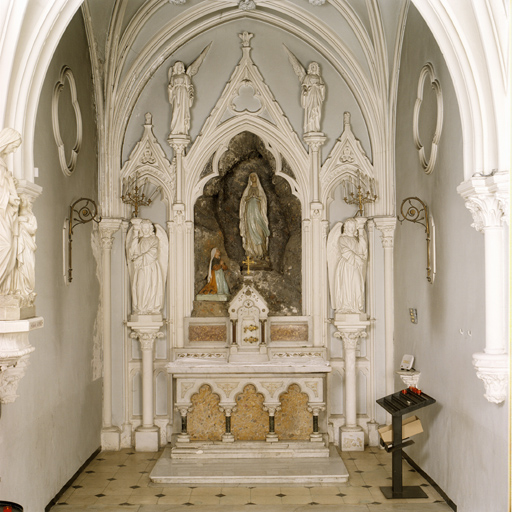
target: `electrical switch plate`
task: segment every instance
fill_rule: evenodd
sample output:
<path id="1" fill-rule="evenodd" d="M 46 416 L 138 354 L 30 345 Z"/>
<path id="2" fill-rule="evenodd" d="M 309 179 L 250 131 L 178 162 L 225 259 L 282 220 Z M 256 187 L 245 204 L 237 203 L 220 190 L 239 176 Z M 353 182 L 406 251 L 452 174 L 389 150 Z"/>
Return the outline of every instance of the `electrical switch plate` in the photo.
<path id="1" fill-rule="evenodd" d="M 418 323 L 417 314 L 417 309 L 413 308 L 409 308 L 411 323 L 417 324 Z"/>

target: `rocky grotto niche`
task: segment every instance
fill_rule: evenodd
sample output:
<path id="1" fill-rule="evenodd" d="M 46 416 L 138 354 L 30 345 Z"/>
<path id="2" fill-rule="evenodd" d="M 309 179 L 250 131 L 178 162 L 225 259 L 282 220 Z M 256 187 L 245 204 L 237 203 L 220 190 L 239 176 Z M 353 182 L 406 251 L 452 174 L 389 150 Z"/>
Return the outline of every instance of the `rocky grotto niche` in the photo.
<path id="1" fill-rule="evenodd" d="M 268 263 L 264 269 L 251 270 L 255 286 L 268 303 L 270 315 L 301 315 L 301 202 L 293 195 L 289 184 L 284 178 L 275 175 L 275 159 L 260 138 L 249 132 L 243 132 L 232 139 L 227 150 L 219 160 L 219 176 L 215 176 L 205 185 L 202 196 L 197 199 L 194 212 L 195 230 L 194 248 L 195 268 L 195 295 L 206 285 L 211 251 L 215 246 L 220 249 L 222 259 L 227 266 L 225 273 L 231 296 L 235 295 L 243 284 L 242 267 L 246 257 L 240 232 L 240 202 L 251 173 L 256 173 L 267 198 L 267 213 L 270 236 L 268 240 Z M 227 316 L 227 302 L 205 302 L 195 300 L 192 316 Z M 205 176 L 213 172 L 211 160 L 201 174 Z M 283 171 L 294 179 L 293 172 L 284 160 Z"/>

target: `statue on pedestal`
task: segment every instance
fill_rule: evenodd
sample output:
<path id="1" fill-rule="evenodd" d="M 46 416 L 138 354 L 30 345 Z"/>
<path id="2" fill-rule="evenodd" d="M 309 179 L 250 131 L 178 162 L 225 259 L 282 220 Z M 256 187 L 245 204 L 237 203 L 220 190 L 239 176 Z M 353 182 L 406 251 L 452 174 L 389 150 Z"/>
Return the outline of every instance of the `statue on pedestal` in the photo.
<path id="1" fill-rule="evenodd" d="M 152 315 L 161 314 L 164 302 L 164 294 L 167 265 L 167 237 L 162 227 L 157 225 L 156 232 L 153 223 L 147 219 L 136 219 L 131 219 L 132 227 L 128 234 L 126 243 L 129 272 L 131 281 L 132 313 L 140 315 Z"/>
<path id="2" fill-rule="evenodd" d="M 357 218 L 349 218 L 344 225 L 340 222 L 336 224 L 329 234 L 327 245 L 327 253 L 331 298 L 331 305 L 337 314 L 359 314 L 364 313 L 365 305 L 365 288 L 366 266 L 368 256 L 367 237 L 364 228 L 364 222 L 358 224 Z"/>
<path id="3" fill-rule="evenodd" d="M 173 66 L 169 69 L 168 76 L 169 81 L 168 88 L 169 102 L 173 108 L 170 136 L 178 135 L 184 135 L 188 136 L 190 127 L 190 110 L 193 104 L 194 98 L 194 89 L 191 78 L 197 73 L 210 48 L 211 42 L 201 53 L 195 61 L 186 69 L 183 61 L 176 61 Z"/>
<path id="4" fill-rule="evenodd" d="M 240 204 L 240 232 L 243 242 L 243 246 L 247 256 L 256 260 L 263 260 L 268 254 L 268 238 L 270 235 L 269 224 L 267 216 L 267 200 L 266 195 L 261 185 L 257 174 L 253 172 L 249 176 L 248 183 L 243 193 Z"/>
<path id="5" fill-rule="evenodd" d="M 22 194 L 20 197 L 20 203 L 17 224 L 17 251 L 16 264 L 14 270 L 13 289 L 24 299 L 29 303 L 33 303 L 35 296 L 35 255 L 36 247 L 35 236 L 37 229 L 37 221 L 32 211 L 32 204 L 29 197 Z"/>
<path id="6" fill-rule="evenodd" d="M 322 107 L 325 96 L 325 83 L 320 73 L 320 66 L 316 61 L 309 64 L 307 72 L 292 52 L 285 46 L 285 50 L 292 66 L 301 83 L 301 105 L 304 110 L 304 134 L 321 132 L 321 122 Z"/>
<path id="7" fill-rule="evenodd" d="M 4 128 L 0 133 L 0 294 L 6 295 L 12 292 L 13 282 L 13 273 L 16 262 L 17 253 L 15 232 L 16 230 L 20 200 L 16 188 L 14 179 L 6 164 L 5 159 L 7 155 L 15 151 L 21 145 L 21 136 L 16 130 L 9 128 Z"/>

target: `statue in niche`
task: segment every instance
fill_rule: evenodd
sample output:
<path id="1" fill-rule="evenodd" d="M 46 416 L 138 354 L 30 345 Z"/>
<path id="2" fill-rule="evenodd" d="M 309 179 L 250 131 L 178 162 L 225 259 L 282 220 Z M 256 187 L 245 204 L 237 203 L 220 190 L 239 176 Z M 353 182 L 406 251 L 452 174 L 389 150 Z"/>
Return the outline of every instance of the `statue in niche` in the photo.
<path id="1" fill-rule="evenodd" d="M 320 73 L 320 66 L 316 61 L 309 64 L 307 72 L 296 57 L 287 47 L 283 45 L 293 68 L 301 83 L 301 105 L 304 110 L 304 134 L 321 132 L 321 121 L 322 107 L 325 96 L 325 83 Z"/>
<path id="2" fill-rule="evenodd" d="M 262 187 L 257 174 L 253 172 L 249 176 L 248 183 L 243 193 L 240 204 L 240 231 L 246 256 L 256 260 L 262 260 L 268 257 L 268 238 L 270 235 L 269 224 L 267 216 L 267 200 L 266 195 Z"/>
<path id="3" fill-rule="evenodd" d="M 27 300 L 29 304 L 32 304 L 35 298 L 35 255 L 36 247 L 35 236 L 37 229 L 37 221 L 32 211 L 32 204 L 30 198 L 25 195 L 20 195 L 20 204 L 17 222 L 17 251 L 16 264 L 14 270 L 13 289 L 23 298 Z"/>
<path id="4" fill-rule="evenodd" d="M 190 110 L 193 104 L 194 98 L 194 89 L 191 78 L 197 73 L 211 46 L 211 42 L 201 53 L 195 61 L 186 69 L 183 61 L 176 61 L 173 66 L 169 69 L 168 76 L 169 81 L 168 90 L 169 102 L 173 109 L 171 124 L 171 131 L 170 136 L 177 135 L 188 135 L 190 127 Z"/>
<path id="5" fill-rule="evenodd" d="M 18 214 L 20 199 L 16 190 L 15 180 L 7 167 L 5 160 L 6 156 L 14 151 L 21 145 L 21 136 L 16 130 L 9 128 L 4 128 L 0 133 L 0 294 L 6 295 L 12 292 L 13 282 L 13 273 L 16 262 L 17 253 L 16 234 Z"/>
<path id="6" fill-rule="evenodd" d="M 209 300 L 226 301 L 230 293 L 224 272 L 227 270 L 227 266 L 221 258 L 221 253 L 219 249 L 215 247 L 211 252 L 208 274 L 207 284 L 201 289 L 197 298 L 198 300 Z M 207 298 L 203 296 L 208 296 L 208 299 Z"/>
<path id="7" fill-rule="evenodd" d="M 357 218 L 349 218 L 344 225 L 340 222 L 336 224 L 329 235 L 327 243 L 327 252 L 331 297 L 331 305 L 337 314 L 357 314 L 364 313 L 365 303 L 365 287 L 366 265 L 368 256 L 367 237 L 364 227 L 364 219 L 360 218 L 362 222 L 358 222 Z"/>
<path id="8" fill-rule="evenodd" d="M 131 219 L 132 227 L 128 233 L 126 245 L 129 272 L 131 281 L 132 313 L 142 315 L 156 315 L 161 313 L 164 302 L 164 293 L 167 268 L 167 253 L 168 245 L 166 233 L 160 225 L 155 227 L 149 219 Z"/>

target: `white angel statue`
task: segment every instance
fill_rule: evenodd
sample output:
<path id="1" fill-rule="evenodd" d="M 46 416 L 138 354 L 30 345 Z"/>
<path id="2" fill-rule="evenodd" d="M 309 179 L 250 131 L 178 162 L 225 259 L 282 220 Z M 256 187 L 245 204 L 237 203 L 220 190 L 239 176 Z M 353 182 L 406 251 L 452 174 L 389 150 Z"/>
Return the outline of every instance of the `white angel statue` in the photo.
<path id="1" fill-rule="evenodd" d="M 132 308 L 132 314 L 148 315 L 161 314 L 164 302 L 164 294 L 167 272 L 168 250 L 168 242 L 165 230 L 159 225 L 154 226 L 149 219 L 131 219 L 132 227 L 127 235 L 126 246 L 129 273 L 131 282 Z"/>
<path id="2" fill-rule="evenodd" d="M 329 233 L 327 244 L 327 255 L 331 302 L 332 307 L 336 313 L 347 314 L 357 314 L 364 313 L 365 305 L 365 281 L 368 252 L 367 236 L 363 226 L 358 228 L 358 223 L 355 218 L 349 218 L 344 223 L 338 222 Z"/>
<path id="3" fill-rule="evenodd" d="M 183 61 L 177 61 L 171 67 L 168 72 L 168 89 L 169 101 L 173 109 L 171 124 L 171 136 L 176 135 L 188 135 L 190 127 L 190 110 L 193 104 L 194 98 L 194 88 L 191 78 L 197 73 L 211 46 L 211 42 L 186 70 Z"/>
<path id="4" fill-rule="evenodd" d="M 320 66 L 316 61 L 309 64 L 307 72 L 292 52 L 284 45 L 283 45 L 293 68 L 301 83 L 301 104 L 304 110 L 304 134 L 321 131 L 321 122 L 322 107 L 325 96 L 325 84 L 320 72 Z"/>

